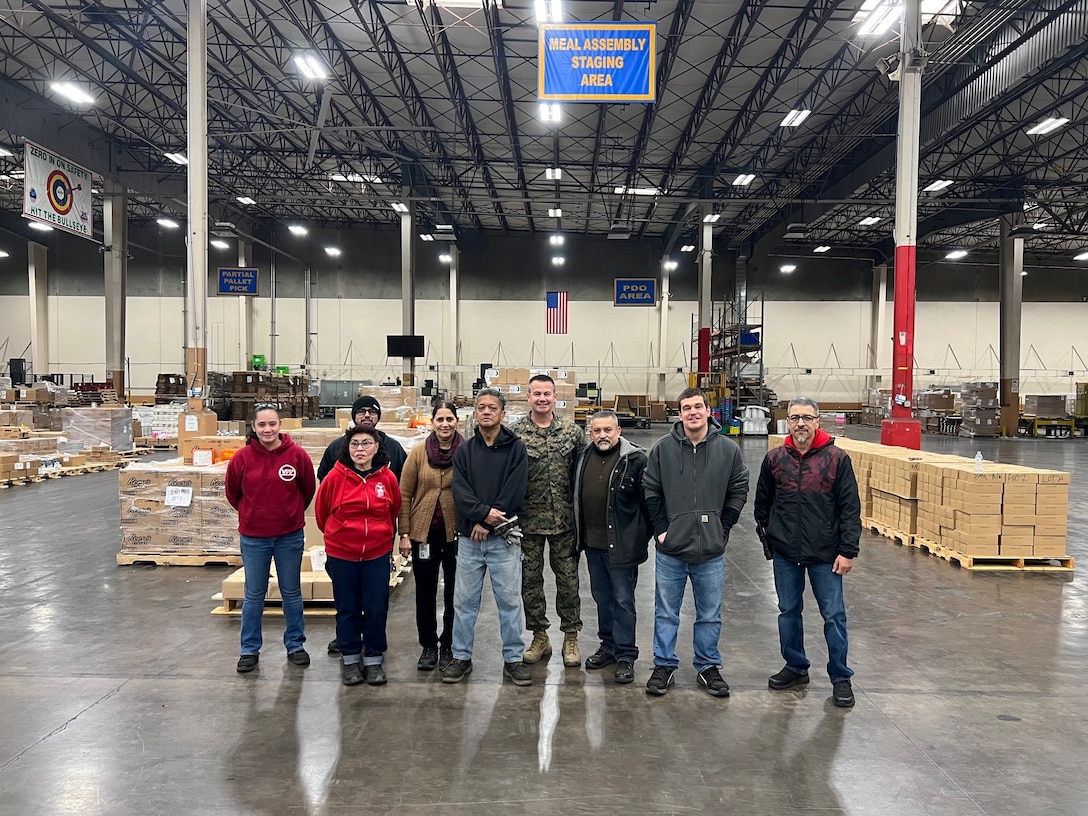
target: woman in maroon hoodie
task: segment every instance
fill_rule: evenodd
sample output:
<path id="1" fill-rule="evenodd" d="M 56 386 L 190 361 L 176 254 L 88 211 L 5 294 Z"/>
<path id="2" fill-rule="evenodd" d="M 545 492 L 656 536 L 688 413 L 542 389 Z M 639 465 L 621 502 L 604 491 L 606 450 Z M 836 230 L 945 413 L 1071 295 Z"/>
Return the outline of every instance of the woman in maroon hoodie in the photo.
<path id="1" fill-rule="evenodd" d="M 285 622 L 284 644 L 291 664 L 306 667 L 311 661 L 304 647 L 305 639 L 300 575 L 304 544 L 305 509 L 314 497 L 316 482 L 313 464 L 308 454 L 280 430 L 280 417 L 277 407 L 257 406 L 246 446 L 231 459 L 226 473 L 226 497 L 238 512 L 241 550 L 245 574 L 245 597 L 242 609 L 241 632 L 241 653 L 237 666 L 238 673 L 250 672 L 257 666 L 262 642 L 262 620 L 271 562 L 275 560 Z"/>
<path id="2" fill-rule="evenodd" d="M 386 633 L 389 593 L 390 556 L 402 501 L 397 479 L 388 466 L 389 459 L 374 428 L 358 425 L 348 429 L 339 459 L 320 485 L 315 506 L 316 523 L 325 535 L 326 569 L 332 581 L 336 619 L 337 641 L 341 655 L 342 682 L 347 686 L 365 682 L 373 686 L 388 682 L 382 663 L 387 644 Z"/>

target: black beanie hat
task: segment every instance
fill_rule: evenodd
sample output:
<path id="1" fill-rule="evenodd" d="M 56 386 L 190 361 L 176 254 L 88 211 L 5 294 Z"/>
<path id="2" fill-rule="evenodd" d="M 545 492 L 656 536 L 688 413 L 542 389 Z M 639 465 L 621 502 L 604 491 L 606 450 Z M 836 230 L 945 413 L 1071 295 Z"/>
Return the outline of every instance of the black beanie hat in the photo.
<path id="1" fill-rule="evenodd" d="M 361 396 L 353 402 L 351 418 L 353 422 L 361 409 L 366 408 L 372 408 L 378 411 L 378 420 L 380 420 L 382 411 L 380 404 L 373 396 Z"/>

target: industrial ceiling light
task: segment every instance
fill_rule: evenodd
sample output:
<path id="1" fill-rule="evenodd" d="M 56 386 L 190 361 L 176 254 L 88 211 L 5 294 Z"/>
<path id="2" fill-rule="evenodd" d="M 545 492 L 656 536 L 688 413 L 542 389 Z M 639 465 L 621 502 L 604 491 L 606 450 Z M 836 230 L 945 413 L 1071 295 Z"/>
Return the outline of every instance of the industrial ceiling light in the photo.
<path id="1" fill-rule="evenodd" d="M 329 174 L 330 181 L 348 183 L 364 183 L 375 184 L 384 183 L 382 176 L 371 174 L 362 174 L 354 172 L 345 173 L 339 172 L 334 172 Z"/>
<path id="2" fill-rule="evenodd" d="M 756 175 L 749 173 L 738 175 L 732 182 L 732 186 L 749 186 L 754 180 Z"/>
<path id="3" fill-rule="evenodd" d="M 716 223 L 721 217 L 720 213 L 709 213 L 703 217 L 702 222 L 705 223 Z"/>
<path id="4" fill-rule="evenodd" d="M 561 256 L 554 256 L 551 260 L 552 266 L 561 266 L 565 264 L 565 258 Z"/>
<path id="5" fill-rule="evenodd" d="M 882 220 L 881 217 L 871 216 L 863 218 L 859 222 L 859 226 L 871 226 L 876 224 Z"/>
<path id="6" fill-rule="evenodd" d="M 695 251 L 695 245 L 689 244 L 681 245 L 680 252 L 685 253 L 689 253 Z"/>
<path id="7" fill-rule="evenodd" d="M 862 37 L 877 36 L 883 35 L 902 17 L 903 7 L 897 3 L 892 2 L 873 8 L 859 28 L 858 35 Z"/>
<path id="8" fill-rule="evenodd" d="M 0 258 L 6 258 L 10 257 L 8 252 L 1 250 L 0 251 Z"/>
<path id="9" fill-rule="evenodd" d="M 565 239 L 563 235 L 557 235 L 549 236 L 549 243 L 554 246 L 561 246 L 565 244 Z"/>
<path id="10" fill-rule="evenodd" d="M 940 179 L 942 180 L 937 180 L 931 183 L 927 186 L 923 188 L 923 192 L 937 192 L 945 189 L 951 186 L 955 181 L 948 179 Z"/>
<path id="11" fill-rule="evenodd" d="M 811 110 L 805 109 L 794 109 L 789 111 L 780 124 L 781 127 L 795 127 L 800 126 L 811 113 Z"/>
<path id="12" fill-rule="evenodd" d="M 434 227 L 436 231 L 442 233 L 452 233 L 454 230 L 454 224 L 438 224 Z"/>
<path id="13" fill-rule="evenodd" d="M 53 91 L 76 103 L 84 105 L 93 105 L 96 99 L 73 84 L 68 82 L 53 82 L 50 86 Z"/>
<path id="14" fill-rule="evenodd" d="M 235 199 L 241 204 L 246 205 L 255 205 L 257 202 L 252 198 L 248 196 L 239 196 Z"/>
<path id="15" fill-rule="evenodd" d="M 1088 251 L 1086 251 L 1074 256 L 1074 260 L 1079 261 L 1084 261 L 1088 260 Z"/>
<path id="16" fill-rule="evenodd" d="M 395 211 L 399 213 L 406 213 L 410 211 L 408 205 L 402 202 L 392 202 L 390 206 Z"/>
<path id="17" fill-rule="evenodd" d="M 561 218 L 563 214 L 562 209 L 559 207 L 548 208 L 548 217 L 557 218 Z"/>
<path id="18" fill-rule="evenodd" d="M 968 252 L 965 250 L 955 250 L 947 253 L 945 257 L 946 259 L 955 260 L 961 259 L 967 256 Z"/>
<path id="19" fill-rule="evenodd" d="M 54 228 L 46 224 L 34 221 L 28 221 L 28 224 L 31 229 L 42 232 L 52 232 Z"/>
<path id="20" fill-rule="evenodd" d="M 448 264 L 452 262 L 452 254 L 441 254 L 437 257 L 441 263 Z"/>
<path id="21" fill-rule="evenodd" d="M 324 251 L 331 257 L 338 257 L 342 254 L 341 250 L 337 247 L 331 246 L 325 246 Z"/>
<path id="22" fill-rule="evenodd" d="M 1050 226 L 1049 222 L 1041 221 L 1033 224 L 1032 226 L 1033 230 L 1043 230 L 1049 228 Z"/>
<path id="23" fill-rule="evenodd" d="M 1038 123 L 1025 132 L 1029 135 L 1046 135 L 1063 126 L 1071 120 L 1065 117 L 1050 117 Z"/>
<path id="24" fill-rule="evenodd" d="M 209 242 L 211 246 L 222 250 L 229 249 L 230 246 L 228 242 L 221 239 L 214 239 Z"/>
<path id="25" fill-rule="evenodd" d="M 293 61 L 300 72 L 306 79 L 313 80 L 325 80 L 328 76 L 328 72 L 322 61 L 315 56 L 310 54 L 301 54 L 294 57 Z"/>
<path id="26" fill-rule="evenodd" d="M 161 226 L 168 229 L 178 229 L 181 225 L 176 221 L 169 218 L 162 217 L 157 219 L 157 223 Z"/>
<path id="27" fill-rule="evenodd" d="M 535 0 L 534 7 L 536 19 L 538 24 L 550 22 L 561 22 L 563 18 L 563 12 L 561 0 Z"/>
<path id="28" fill-rule="evenodd" d="M 669 259 L 671 260 L 666 260 L 663 264 L 663 268 L 667 271 L 673 271 L 677 269 L 679 265 L 677 261 Z"/>
<path id="29" fill-rule="evenodd" d="M 790 264 L 787 264 L 780 266 L 780 271 L 787 274 L 794 272 L 796 269 L 796 265 Z"/>
<path id="30" fill-rule="evenodd" d="M 539 107 L 539 114 L 542 121 L 549 123 L 557 123 L 561 121 L 561 106 L 557 103 L 541 103 Z"/>
<path id="31" fill-rule="evenodd" d="M 288 226 L 289 232 L 294 235 L 298 236 L 302 236 L 308 234 L 307 228 L 301 225 L 296 224 L 292 224 Z"/>
<path id="32" fill-rule="evenodd" d="M 186 154 L 179 152 L 168 152 L 163 155 L 164 157 L 178 165 L 186 165 L 189 163 Z"/>
<path id="33" fill-rule="evenodd" d="M 432 242 L 435 240 L 433 234 L 428 233 L 420 234 L 420 239 L 425 242 Z"/>
<path id="34" fill-rule="evenodd" d="M 1028 272 L 1026 270 L 1022 270 L 1020 274 L 1022 275 L 1020 276 L 1027 276 Z"/>
<path id="35" fill-rule="evenodd" d="M 821 245 L 814 248 L 814 253 L 825 253 L 831 250 L 831 245 Z"/>
<path id="36" fill-rule="evenodd" d="M 556 167 L 554 168 L 546 168 L 546 180 L 560 180 L 562 176 L 562 172 L 561 168 Z"/>
<path id="37" fill-rule="evenodd" d="M 655 196 L 660 194 L 661 190 L 656 187 L 638 187 L 616 186 L 613 193 L 618 195 L 629 194 L 639 196 Z"/>

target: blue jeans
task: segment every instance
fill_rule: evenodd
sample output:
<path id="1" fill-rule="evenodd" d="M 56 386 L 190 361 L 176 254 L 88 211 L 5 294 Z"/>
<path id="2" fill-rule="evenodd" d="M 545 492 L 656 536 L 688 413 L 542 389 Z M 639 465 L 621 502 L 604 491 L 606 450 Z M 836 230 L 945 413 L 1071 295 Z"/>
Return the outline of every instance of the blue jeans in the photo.
<path id="1" fill-rule="evenodd" d="M 386 628 L 389 602 L 390 556 L 385 555 L 370 560 L 351 561 L 329 556 L 326 561 L 326 570 L 332 582 L 336 620 L 337 643 L 344 664 L 359 663 L 362 656 L 363 665 L 381 665 L 387 646 Z"/>
<path id="2" fill-rule="evenodd" d="M 457 568 L 455 576 L 453 641 L 452 648 L 454 657 L 463 660 L 471 659 L 474 645 L 474 629 L 481 603 L 485 573 L 489 570 L 498 613 L 504 663 L 521 662 L 524 653 L 522 591 L 522 555 L 520 546 L 507 544 L 505 538 L 492 535 L 481 543 L 459 534 Z"/>
<path id="3" fill-rule="evenodd" d="M 675 651 L 680 619 L 680 611 L 688 578 L 691 582 L 696 614 L 693 631 L 694 660 L 693 665 L 698 673 L 712 666 L 721 666 L 721 657 L 718 646 L 721 629 L 722 602 L 725 572 L 723 555 L 695 565 L 657 551 L 655 567 L 654 665 L 676 669 L 680 665 Z"/>
<path id="4" fill-rule="evenodd" d="M 781 653 L 788 669 L 807 674 L 810 664 L 805 652 L 802 615 L 806 571 L 824 622 L 824 634 L 829 654 L 827 669 L 832 683 L 851 678 L 853 672 L 847 665 L 848 642 L 842 576 L 832 572 L 832 563 L 797 565 L 775 554 L 773 561 L 774 576 L 780 613 L 778 619 Z"/>
<path id="5" fill-rule="evenodd" d="M 584 550 L 590 579 L 591 591 L 598 613 L 598 634 L 601 644 L 601 650 L 612 655 L 618 660 L 634 662 L 639 657 L 635 640 L 636 620 L 635 595 L 638 573 L 638 566 L 614 567 L 610 565 L 610 550 L 588 548 Z"/>
<path id="6" fill-rule="evenodd" d="M 262 622 L 271 564 L 274 558 L 285 621 L 284 644 L 289 654 L 302 649 L 305 639 L 300 575 L 304 544 L 303 529 L 286 535 L 270 538 L 258 538 L 240 535 L 240 545 L 245 575 L 244 601 L 241 614 L 241 654 L 259 654 L 263 644 Z"/>

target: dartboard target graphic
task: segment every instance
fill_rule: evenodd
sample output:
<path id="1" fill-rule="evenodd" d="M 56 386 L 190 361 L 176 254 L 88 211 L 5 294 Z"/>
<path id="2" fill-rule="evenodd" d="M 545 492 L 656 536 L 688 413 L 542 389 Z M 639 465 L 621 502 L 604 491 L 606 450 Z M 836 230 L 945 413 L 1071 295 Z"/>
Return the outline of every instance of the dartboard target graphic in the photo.
<path id="1" fill-rule="evenodd" d="M 62 170 L 54 170 L 48 177 L 47 189 L 49 202 L 58 215 L 67 215 L 71 210 L 75 200 L 74 191 L 67 175 Z"/>

